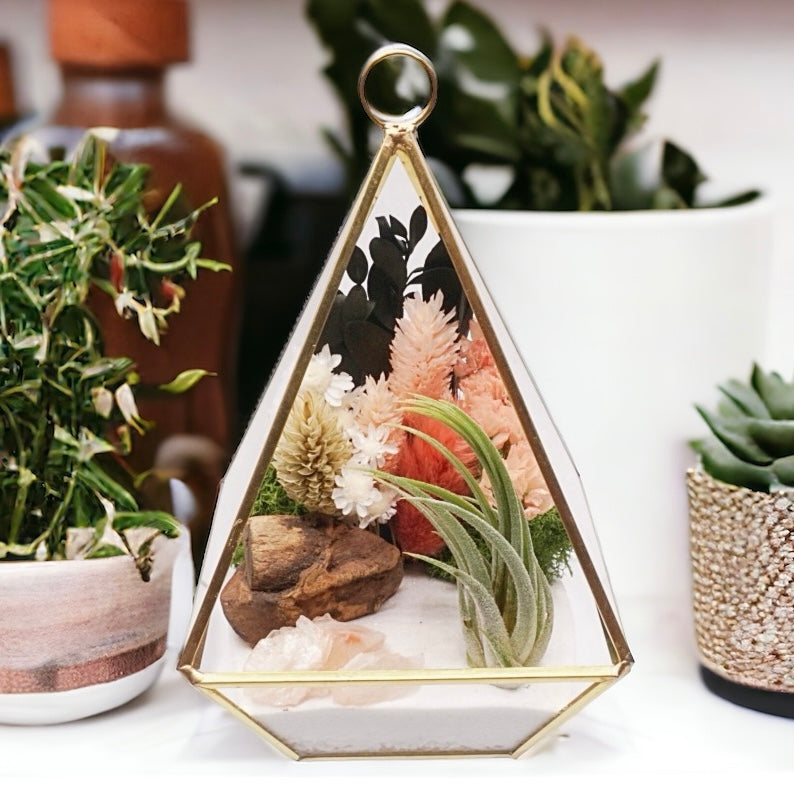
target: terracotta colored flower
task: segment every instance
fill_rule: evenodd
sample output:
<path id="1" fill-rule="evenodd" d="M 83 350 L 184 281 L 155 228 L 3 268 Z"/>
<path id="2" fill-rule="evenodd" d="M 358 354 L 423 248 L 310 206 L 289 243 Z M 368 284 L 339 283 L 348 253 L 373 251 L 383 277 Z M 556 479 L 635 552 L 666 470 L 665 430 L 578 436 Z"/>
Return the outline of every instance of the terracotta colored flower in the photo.
<path id="1" fill-rule="evenodd" d="M 389 467 L 391 472 L 398 475 L 441 486 L 455 493 L 467 494 L 469 490 L 463 477 L 442 454 L 426 441 L 410 433 L 406 433 L 401 448 Z M 444 549 L 444 542 L 426 518 L 403 499 L 396 504 L 396 512 L 391 521 L 391 527 L 396 543 L 403 551 L 434 556 Z M 413 414 L 407 414 L 404 423 L 437 439 L 468 466 L 474 466 L 476 461 L 474 453 L 458 434 L 437 420 Z"/>

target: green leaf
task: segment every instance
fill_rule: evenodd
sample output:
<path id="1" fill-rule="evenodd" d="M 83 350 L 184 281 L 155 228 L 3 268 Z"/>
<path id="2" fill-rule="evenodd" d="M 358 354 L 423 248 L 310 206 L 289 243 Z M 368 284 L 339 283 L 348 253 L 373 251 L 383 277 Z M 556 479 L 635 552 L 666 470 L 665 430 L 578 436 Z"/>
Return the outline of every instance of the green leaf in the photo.
<path id="1" fill-rule="evenodd" d="M 701 172 L 699 166 L 691 155 L 670 141 L 665 141 L 663 150 L 662 177 L 665 183 L 678 194 L 686 207 L 693 207 L 695 199 L 695 193 L 697 186 L 706 180 L 706 176 Z"/>
<path id="2" fill-rule="evenodd" d="M 626 105 L 631 115 L 637 114 L 643 104 L 647 101 L 654 89 L 660 66 L 660 61 L 656 59 L 639 78 L 624 85 L 617 94 Z"/>
<path id="3" fill-rule="evenodd" d="M 470 48 L 453 50 L 451 54 L 456 59 L 481 81 L 503 83 L 507 89 L 513 90 L 517 88 L 520 73 L 518 57 L 497 26 L 490 17 L 472 5 L 459 0 L 451 5 L 444 16 L 441 23 L 442 30 L 447 31 L 451 28 L 463 28 L 474 45 Z"/>
<path id="4" fill-rule="evenodd" d="M 718 439 L 723 443 L 728 450 L 742 460 L 752 464 L 767 465 L 772 462 L 774 456 L 770 455 L 754 441 L 749 432 L 748 420 L 730 420 L 715 416 L 701 406 L 695 406 L 698 412 Z"/>
<path id="5" fill-rule="evenodd" d="M 782 485 L 789 487 L 794 487 L 794 455 L 790 455 L 779 459 L 772 464 L 771 469 Z M 769 489 L 774 491 L 774 486 Z"/>
<path id="6" fill-rule="evenodd" d="M 769 492 L 777 481 L 776 476 L 768 467 L 754 465 L 739 459 L 715 439 L 706 439 L 700 446 L 701 461 L 705 471 L 717 480 L 740 487 L 763 492 Z"/>
<path id="7" fill-rule="evenodd" d="M 205 377 L 209 376 L 213 378 L 217 374 L 203 369 L 189 369 L 183 371 L 168 383 L 159 386 L 159 389 L 170 394 L 181 394 L 192 388 Z"/>
<path id="8" fill-rule="evenodd" d="M 119 556 L 124 556 L 125 551 L 117 546 L 110 544 L 103 544 L 93 549 L 86 555 L 86 559 L 101 558 L 105 558 Z"/>
<path id="9" fill-rule="evenodd" d="M 794 384 L 786 383 L 778 373 L 774 372 L 767 374 L 755 363 L 752 371 L 751 378 L 751 385 L 760 396 L 773 419 L 782 419 L 787 420 L 794 419 Z"/>
<path id="10" fill-rule="evenodd" d="M 170 538 L 178 537 L 181 526 L 178 520 L 168 513 L 161 511 L 131 511 L 116 513 L 113 523 L 113 528 L 118 532 L 123 532 L 129 529 L 142 528 L 151 528 Z"/>
<path id="11" fill-rule="evenodd" d="M 719 390 L 724 394 L 747 416 L 765 419 L 771 418 L 769 411 L 764 402 L 759 395 L 759 393 L 749 386 L 736 379 L 732 379 L 718 386 Z"/>
<path id="12" fill-rule="evenodd" d="M 748 419 L 746 422 L 747 430 L 752 440 L 756 442 L 764 451 L 775 458 L 780 458 L 794 455 L 794 420 L 778 420 Z"/>

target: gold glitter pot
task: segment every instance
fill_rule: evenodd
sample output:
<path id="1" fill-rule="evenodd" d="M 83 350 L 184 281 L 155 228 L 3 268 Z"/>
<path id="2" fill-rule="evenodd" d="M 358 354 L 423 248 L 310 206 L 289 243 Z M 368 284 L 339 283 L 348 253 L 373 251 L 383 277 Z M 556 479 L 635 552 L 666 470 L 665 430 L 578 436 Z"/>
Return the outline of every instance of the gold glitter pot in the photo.
<path id="1" fill-rule="evenodd" d="M 786 716 L 794 716 L 794 502 L 784 494 L 759 492 L 721 482 L 703 472 L 691 470 L 687 473 L 690 516 L 694 619 L 697 643 L 706 684 L 717 693 L 742 705 Z"/>

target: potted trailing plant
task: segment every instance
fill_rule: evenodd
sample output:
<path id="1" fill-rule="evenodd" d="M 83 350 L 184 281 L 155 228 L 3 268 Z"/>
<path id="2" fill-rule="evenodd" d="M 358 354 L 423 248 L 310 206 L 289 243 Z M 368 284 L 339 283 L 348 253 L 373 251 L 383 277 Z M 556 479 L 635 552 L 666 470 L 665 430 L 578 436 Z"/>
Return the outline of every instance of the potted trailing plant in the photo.
<path id="1" fill-rule="evenodd" d="M 576 38 L 558 46 L 546 35 L 534 53 L 518 53 L 495 22 L 469 2 L 451 2 L 439 16 L 430 15 L 421 0 L 310 0 L 307 14 L 332 58 L 324 69 L 344 108 L 348 135 L 325 134 L 346 165 L 351 187 L 369 163 L 369 123 L 356 96 L 357 73 L 368 54 L 386 40 L 404 41 L 428 54 L 438 74 L 438 104 L 420 131 L 421 143 L 452 206 L 459 229 L 580 470 L 597 525 L 605 528 L 604 543 L 622 544 L 621 535 L 641 525 L 655 541 L 654 553 L 613 570 L 617 585 L 638 591 L 663 590 L 684 566 L 684 543 L 668 543 L 670 524 L 685 526 L 687 506 L 678 486 L 695 423 L 685 407 L 693 392 L 706 394 L 715 380 L 751 357 L 763 342 L 772 223 L 771 204 L 752 190 L 712 202 L 703 195 L 704 172 L 691 155 L 672 142 L 631 148 L 631 139 L 641 128 L 660 67 L 654 62 L 634 80 L 617 89 L 608 86 L 600 58 Z M 407 71 L 395 82 L 395 63 L 380 64 L 367 83 L 368 98 L 384 111 L 397 113 L 424 99 L 423 88 Z M 602 465 L 606 448 L 614 464 Z M 712 300 L 718 283 L 721 300 Z"/>
<path id="2" fill-rule="evenodd" d="M 754 365 L 748 383 L 733 379 L 719 386 L 722 398 L 716 413 L 697 407 L 713 436 L 693 444 L 700 456 L 700 467 L 687 472 L 690 512 L 694 618 L 703 680 L 710 690 L 740 705 L 783 716 L 794 717 L 794 635 L 792 631 L 794 564 L 794 434 L 794 383 Z"/>
<path id="3" fill-rule="evenodd" d="M 153 216 L 146 210 L 146 166 L 109 162 L 103 141 L 89 134 L 69 160 L 49 159 L 26 138 L 0 152 L 0 423 L 0 607 L 4 625 L 0 645 L 0 722 L 46 722 L 77 718 L 116 706 L 139 693 L 155 680 L 162 663 L 169 617 L 171 569 L 179 527 L 173 515 L 139 507 L 135 476 L 124 463 L 134 438 L 148 427 L 135 406 L 136 374 L 134 361 L 104 356 L 101 331 L 87 304 L 90 290 L 99 290 L 155 344 L 167 329 L 168 317 L 179 310 L 184 281 L 206 266 L 217 270 L 227 266 L 200 258 L 200 244 L 188 239 L 199 210 L 183 218 L 173 215 L 178 187 Z M 190 369 L 162 388 L 169 393 L 183 392 L 207 373 Z"/>

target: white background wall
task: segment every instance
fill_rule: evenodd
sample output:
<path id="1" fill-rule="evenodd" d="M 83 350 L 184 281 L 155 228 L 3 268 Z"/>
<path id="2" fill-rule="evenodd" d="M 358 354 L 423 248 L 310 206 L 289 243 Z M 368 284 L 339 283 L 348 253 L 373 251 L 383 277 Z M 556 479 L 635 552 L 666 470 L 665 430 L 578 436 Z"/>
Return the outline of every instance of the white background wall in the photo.
<path id="1" fill-rule="evenodd" d="M 730 189 L 760 187 L 776 199 L 777 217 L 767 346 L 757 351 L 758 359 L 790 375 L 794 366 L 794 222 L 794 4 L 787 0 L 667 0 L 663 3 L 637 0 L 556 0 L 545 4 L 508 0 L 481 0 L 501 20 L 517 48 L 533 49 L 541 25 L 560 38 L 575 33 L 602 55 L 609 83 L 616 85 L 639 74 L 656 56 L 663 59 L 661 76 L 650 106 L 651 119 L 642 137 L 667 136 L 693 152 L 717 185 Z M 303 14 L 304 3 L 293 0 L 193 0 L 194 63 L 173 68 L 169 88 L 173 108 L 202 124 L 224 143 L 233 163 L 244 157 L 280 164 L 296 182 L 322 184 L 338 180 L 338 172 L 318 133 L 322 125 L 338 126 L 339 116 L 333 96 L 320 72 L 325 56 Z M 0 35 L 12 41 L 17 55 L 18 84 L 24 107 L 46 112 L 58 94 L 57 72 L 47 58 L 46 5 L 42 0 L 0 0 Z M 720 300 L 720 283 L 714 283 L 714 300 Z M 236 209 L 242 217 L 246 208 L 240 200 Z"/>

